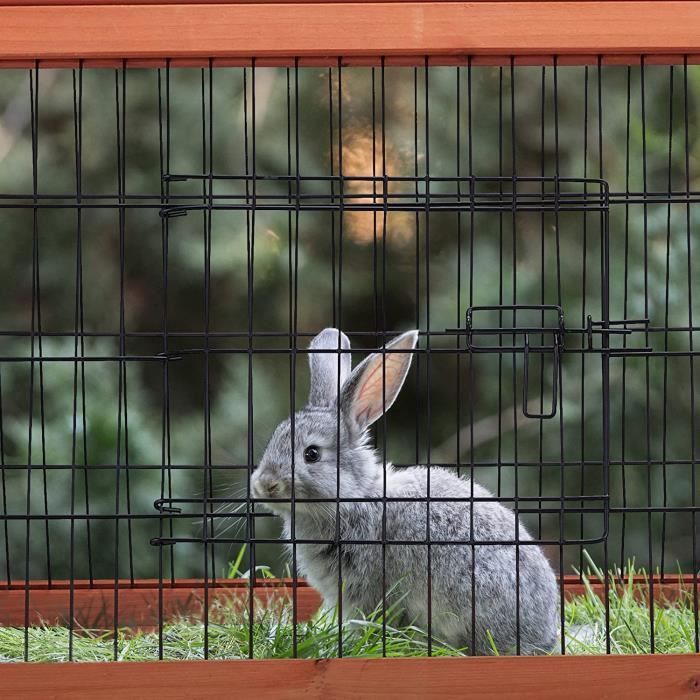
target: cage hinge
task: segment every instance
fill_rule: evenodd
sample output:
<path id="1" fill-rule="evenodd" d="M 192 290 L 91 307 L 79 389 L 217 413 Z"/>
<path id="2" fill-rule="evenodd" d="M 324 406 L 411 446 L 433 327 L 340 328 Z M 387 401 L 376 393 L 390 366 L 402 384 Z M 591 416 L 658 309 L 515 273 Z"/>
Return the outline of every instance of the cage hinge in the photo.
<path id="1" fill-rule="evenodd" d="M 162 175 L 162 181 L 167 183 L 172 182 L 185 182 L 189 180 L 189 178 L 187 175 L 166 173 Z"/>
<path id="2" fill-rule="evenodd" d="M 160 358 L 167 361 L 177 361 L 182 360 L 182 353 L 176 351 L 174 352 L 165 351 L 157 353 L 156 357 Z"/>
<path id="3" fill-rule="evenodd" d="M 150 539 L 150 546 L 174 546 L 179 541 L 175 538 L 154 537 Z"/>
<path id="4" fill-rule="evenodd" d="M 182 216 L 186 216 L 188 212 L 188 208 L 184 207 L 174 206 L 169 207 L 165 207 L 161 208 L 159 213 L 161 218 L 172 218 Z"/>
<path id="5" fill-rule="evenodd" d="M 159 498 L 154 501 L 154 508 L 161 513 L 182 513 L 182 508 L 170 505 L 166 505 L 172 499 Z"/>
<path id="6" fill-rule="evenodd" d="M 644 333 L 648 332 L 649 324 L 649 318 L 612 320 L 607 322 L 593 320 L 591 315 L 588 315 L 584 331 L 587 341 L 587 350 L 605 352 L 612 354 L 630 354 L 628 353 L 641 354 L 650 353 L 654 350 L 647 346 L 636 348 L 625 347 L 620 349 L 611 348 L 607 347 L 603 348 L 595 348 L 593 342 L 594 335 L 606 336 L 617 335 L 629 336 L 634 333 Z M 637 327 L 633 328 L 628 328 L 629 325 Z"/>

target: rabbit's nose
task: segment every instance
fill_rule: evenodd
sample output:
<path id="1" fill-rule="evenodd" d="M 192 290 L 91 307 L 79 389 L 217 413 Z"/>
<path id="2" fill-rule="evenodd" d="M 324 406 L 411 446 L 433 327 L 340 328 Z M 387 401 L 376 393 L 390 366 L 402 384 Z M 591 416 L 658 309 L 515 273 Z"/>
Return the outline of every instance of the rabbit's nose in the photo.
<path id="1" fill-rule="evenodd" d="M 253 495 L 259 498 L 270 497 L 274 497 L 279 489 L 279 482 L 272 478 L 264 477 L 260 477 L 255 479 L 252 485 Z"/>

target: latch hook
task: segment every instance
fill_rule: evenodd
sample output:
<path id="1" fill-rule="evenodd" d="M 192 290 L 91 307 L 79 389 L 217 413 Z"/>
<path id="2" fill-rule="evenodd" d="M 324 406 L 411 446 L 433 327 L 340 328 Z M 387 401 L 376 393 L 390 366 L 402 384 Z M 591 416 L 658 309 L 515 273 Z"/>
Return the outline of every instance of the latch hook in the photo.
<path id="1" fill-rule="evenodd" d="M 559 336 L 556 332 L 553 337 L 553 366 L 552 389 L 552 398 L 551 411 L 548 413 L 532 413 L 528 410 L 529 384 L 529 356 L 530 352 L 529 333 L 525 333 L 524 338 L 523 392 L 522 410 L 524 415 L 529 418 L 540 419 L 548 419 L 552 418 L 556 415 L 558 395 L 558 381 L 560 358 L 560 350 L 561 346 Z"/>

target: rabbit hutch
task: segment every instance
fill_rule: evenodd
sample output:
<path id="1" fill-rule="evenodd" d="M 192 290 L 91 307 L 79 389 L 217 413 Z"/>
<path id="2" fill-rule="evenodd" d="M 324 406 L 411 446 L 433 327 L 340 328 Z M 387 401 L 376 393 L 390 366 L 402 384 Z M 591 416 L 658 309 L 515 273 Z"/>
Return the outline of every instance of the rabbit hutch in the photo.
<path id="1" fill-rule="evenodd" d="M 596 687 L 643 697 L 683 697 L 700 691 L 700 2 L 598 1 L 347 2 L 224 0 L 0 0 L 0 657 L 5 697 L 108 697 L 110 693 L 178 697 L 442 696 L 577 697 Z"/>

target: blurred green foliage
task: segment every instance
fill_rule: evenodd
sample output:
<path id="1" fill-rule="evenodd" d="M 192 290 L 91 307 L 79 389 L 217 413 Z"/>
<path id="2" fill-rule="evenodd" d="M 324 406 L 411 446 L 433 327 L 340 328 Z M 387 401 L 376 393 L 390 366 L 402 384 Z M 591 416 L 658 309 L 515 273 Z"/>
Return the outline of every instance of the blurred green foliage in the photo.
<path id="1" fill-rule="evenodd" d="M 204 494 L 244 497 L 248 466 L 260 457 L 273 426 L 306 398 L 306 354 L 289 355 L 290 338 L 264 334 L 300 332 L 299 347 L 325 325 L 340 325 L 360 350 L 375 347 L 386 333 L 414 326 L 431 333 L 431 349 L 465 348 L 447 328 L 463 327 L 466 307 L 482 304 L 560 304 L 569 330 L 602 318 L 602 220 L 599 212 L 391 212 L 383 218 L 380 182 L 375 212 L 288 211 L 257 208 L 252 215 L 236 210 L 194 211 L 163 223 L 158 211 L 162 194 L 206 204 L 207 180 L 189 178 L 163 188 L 162 173 L 327 177 L 331 171 L 349 176 L 429 176 L 431 202 L 454 191 L 455 175 L 604 178 L 613 193 L 648 193 L 647 202 L 610 204 L 610 318 L 649 318 L 652 327 L 682 329 L 612 338 L 611 343 L 680 353 L 610 359 L 610 506 L 670 506 L 686 511 L 610 513 L 607 553 L 610 565 L 634 556 L 641 567 L 689 568 L 693 562 L 698 446 L 700 369 L 687 352 L 700 346 L 700 294 L 698 204 L 666 203 L 652 193 L 698 191 L 700 69 L 689 66 L 597 67 L 439 68 L 336 69 L 217 69 L 127 70 L 39 70 L 36 191 L 50 207 L 33 210 L 32 119 L 28 70 L 0 73 L 0 269 L 2 509 L 12 517 L 0 520 L 0 578 L 66 578 L 73 564 L 75 577 L 152 576 L 203 574 L 205 551 L 197 542 L 159 549 L 149 543 L 158 534 L 197 538 L 201 533 L 201 503 L 185 503 L 182 517 L 159 519 L 152 502 L 161 497 L 197 500 Z M 602 366 L 599 354 L 562 354 L 560 411 L 554 420 L 522 418 L 523 357 L 441 352 L 419 358 L 400 400 L 377 430 L 392 462 L 453 464 L 506 497 L 543 497 L 544 515 L 525 514 L 528 525 L 547 540 L 593 538 L 587 550 L 603 562 L 606 524 L 601 513 L 607 480 L 603 468 Z M 529 358 L 530 401 L 545 407 L 552 398 L 551 357 Z M 184 352 L 178 361 L 148 360 L 121 363 L 104 358 L 118 354 L 120 321 L 124 320 L 126 355 L 139 357 L 204 348 L 205 342 L 222 353 Z M 208 548 L 209 573 L 222 574 L 241 546 L 235 543 Z M 118 117 L 120 108 L 126 201 L 122 220 L 114 204 L 119 182 Z M 325 180 L 299 180 L 300 194 L 320 200 L 340 187 Z M 255 185 L 256 202 L 288 194 L 288 182 L 271 179 Z M 212 194 L 231 197 L 251 190 L 250 182 L 213 179 Z M 282 572 L 281 546 L 258 545 L 255 559 Z M 566 570 L 581 559 L 580 546 L 547 547 Z M 560 512 L 559 496 L 590 496 L 588 513 Z M 217 521 L 214 531 L 245 540 L 244 521 Z M 423 182 L 391 182 L 388 194 L 427 193 Z M 371 184 L 349 180 L 342 186 L 348 198 L 371 194 Z M 278 524 L 260 519 L 255 534 L 274 537 Z M 76 209 L 76 161 L 80 161 L 81 214 Z M 146 517 L 119 521 L 117 543 L 114 512 Z M 581 334 L 567 334 L 567 348 L 581 347 Z M 82 317 L 86 333 L 84 345 L 73 337 Z M 519 190 L 540 194 L 539 184 L 518 183 Z M 291 396 L 290 368 L 296 368 L 295 396 Z M 481 184 L 485 192 L 498 193 L 497 184 Z M 533 511 L 537 500 L 518 504 Z M 64 361 L 84 354 L 87 362 Z"/>

